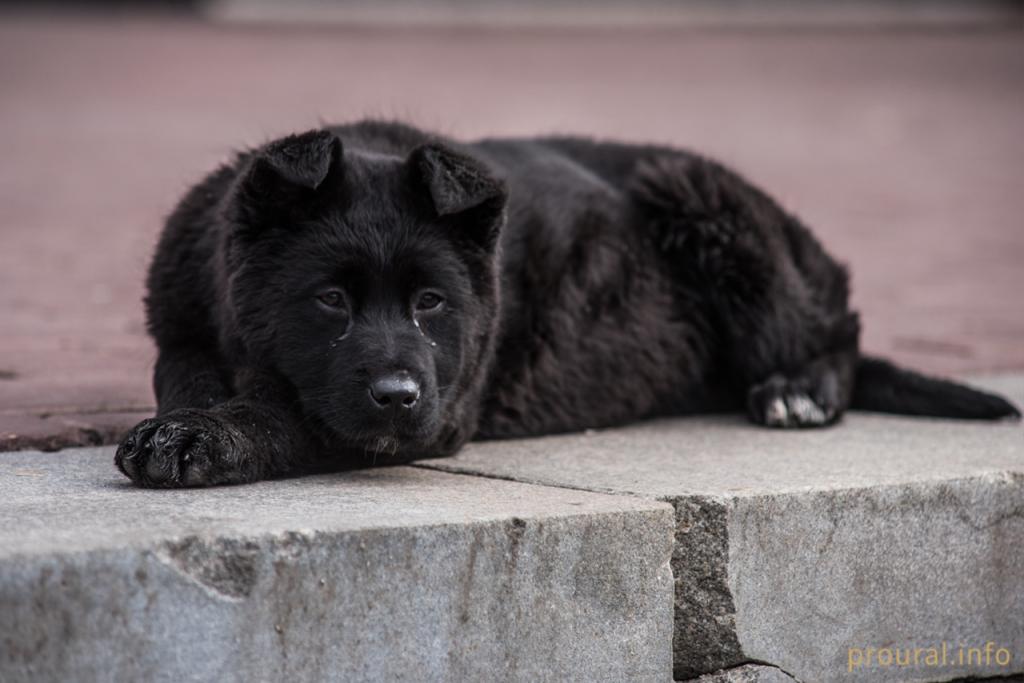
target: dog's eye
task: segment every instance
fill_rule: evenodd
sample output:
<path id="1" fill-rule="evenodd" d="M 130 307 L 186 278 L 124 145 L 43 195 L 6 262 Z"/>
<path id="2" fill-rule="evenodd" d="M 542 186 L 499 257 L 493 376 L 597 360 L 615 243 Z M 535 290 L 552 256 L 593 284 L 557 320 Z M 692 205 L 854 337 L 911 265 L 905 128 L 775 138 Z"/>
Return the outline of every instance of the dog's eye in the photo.
<path id="1" fill-rule="evenodd" d="M 317 295 L 318 301 L 323 305 L 329 308 L 336 309 L 340 309 L 345 307 L 345 299 L 344 295 L 340 290 L 332 289 L 333 290 L 328 290 Z"/>
<path id="2" fill-rule="evenodd" d="M 416 302 L 416 309 L 422 311 L 428 311 L 438 309 L 444 302 L 444 298 L 439 294 L 435 292 L 422 292 L 419 296 Z"/>

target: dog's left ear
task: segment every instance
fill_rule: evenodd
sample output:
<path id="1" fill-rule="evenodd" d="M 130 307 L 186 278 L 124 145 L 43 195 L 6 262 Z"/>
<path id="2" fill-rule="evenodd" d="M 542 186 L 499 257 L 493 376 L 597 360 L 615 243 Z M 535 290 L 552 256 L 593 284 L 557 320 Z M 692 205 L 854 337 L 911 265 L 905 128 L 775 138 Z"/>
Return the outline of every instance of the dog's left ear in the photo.
<path id="1" fill-rule="evenodd" d="M 326 188 L 335 186 L 343 171 L 343 150 L 341 140 L 330 131 L 315 130 L 276 140 L 257 150 L 239 177 L 233 204 L 234 214 L 250 233 L 257 234 L 264 225 L 288 224 L 298 215 L 316 206 Z"/>
<path id="2" fill-rule="evenodd" d="M 318 189 L 331 173 L 340 173 L 343 153 L 340 139 L 329 131 L 315 130 L 281 139 L 268 144 L 254 162 L 252 172 L 255 180 L 266 186 L 283 185 L 312 190 Z"/>
<path id="3" fill-rule="evenodd" d="M 495 245 L 502 226 L 508 191 L 503 181 L 494 177 L 483 163 L 467 155 L 439 144 L 431 143 L 416 148 L 409 157 L 408 165 L 413 177 L 413 182 L 425 190 L 435 214 L 455 224 L 459 237 L 464 237 L 485 250 L 491 250 Z"/>

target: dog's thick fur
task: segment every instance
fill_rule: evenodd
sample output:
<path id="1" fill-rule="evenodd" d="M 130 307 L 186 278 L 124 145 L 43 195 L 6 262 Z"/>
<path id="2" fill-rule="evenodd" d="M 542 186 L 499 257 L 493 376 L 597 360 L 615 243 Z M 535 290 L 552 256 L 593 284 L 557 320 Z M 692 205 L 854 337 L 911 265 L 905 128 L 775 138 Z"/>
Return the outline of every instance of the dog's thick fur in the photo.
<path id="1" fill-rule="evenodd" d="M 848 308 L 848 276 L 799 221 L 739 176 L 710 160 L 680 150 L 568 138 L 490 139 L 462 145 L 400 124 L 369 121 L 292 136 L 242 153 L 190 191 L 168 221 L 148 276 L 147 319 L 159 349 L 154 381 L 159 415 L 138 425 L 117 449 L 116 466 L 139 485 L 176 487 L 246 482 L 323 465 L 448 455 L 472 438 L 518 437 L 615 425 L 652 416 L 744 409 L 755 423 L 776 427 L 807 427 L 834 424 L 848 407 L 921 415 L 992 419 L 1019 414 L 1001 398 L 859 356 L 857 315 Z"/>

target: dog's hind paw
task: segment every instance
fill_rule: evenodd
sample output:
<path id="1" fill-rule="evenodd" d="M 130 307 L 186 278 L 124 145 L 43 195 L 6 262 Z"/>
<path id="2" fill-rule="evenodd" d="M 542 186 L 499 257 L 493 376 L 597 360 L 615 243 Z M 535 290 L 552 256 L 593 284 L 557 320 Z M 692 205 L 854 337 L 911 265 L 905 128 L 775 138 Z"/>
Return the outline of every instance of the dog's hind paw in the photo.
<path id="1" fill-rule="evenodd" d="M 811 382 L 804 378 L 790 379 L 777 374 L 760 384 L 754 386 L 748 391 L 747 402 L 748 412 L 752 421 L 763 426 L 779 428 L 796 428 L 824 426 L 835 422 L 839 418 L 838 393 L 828 382 L 823 382 L 820 386 L 812 387 Z"/>
<path id="2" fill-rule="evenodd" d="M 237 436 L 223 420 L 207 411 L 185 409 L 142 421 L 127 434 L 116 451 L 115 463 L 119 470 L 138 485 L 151 488 L 172 488 L 243 482 L 242 467 L 245 458 Z"/>

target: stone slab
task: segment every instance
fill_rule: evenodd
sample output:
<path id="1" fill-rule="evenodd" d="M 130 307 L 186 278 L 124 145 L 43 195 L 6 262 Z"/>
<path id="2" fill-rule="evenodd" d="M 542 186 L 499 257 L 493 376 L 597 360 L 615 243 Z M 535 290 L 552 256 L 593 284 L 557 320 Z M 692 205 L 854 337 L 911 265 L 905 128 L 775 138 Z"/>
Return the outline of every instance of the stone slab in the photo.
<path id="1" fill-rule="evenodd" d="M 453 458 L 420 463 L 425 467 L 570 488 L 646 497 L 673 503 L 678 523 L 673 563 L 676 589 L 675 675 L 684 679 L 753 661 L 774 665 L 803 681 L 861 680 L 926 681 L 1024 672 L 1024 430 L 1020 423 L 975 423 L 854 413 L 836 428 L 817 431 L 769 431 L 749 426 L 738 416 L 657 421 L 621 429 L 522 441 L 473 444 Z M 851 648 L 984 647 L 989 640 L 1015 654 L 1010 667 L 949 662 L 943 667 L 866 667 L 847 672 Z M 1024 406 L 1024 374 L 986 378 L 977 383 L 1008 394 Z"/>
<path id="2" fill-rule="evenodd" d="M 399 467 L 324 475 L 213 490 L 155 491 L 130 488 L 113 468 L 111 448 L 0 454 L 0 680 L 151 681 L 563 680 L 664 681 L 671 679 L 672 583 L 670 568 L 672 509 L 662 503 Z"/>

